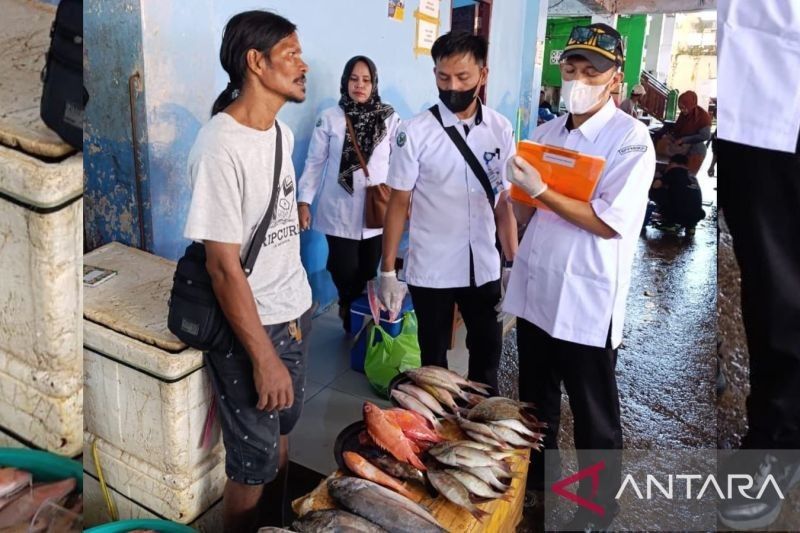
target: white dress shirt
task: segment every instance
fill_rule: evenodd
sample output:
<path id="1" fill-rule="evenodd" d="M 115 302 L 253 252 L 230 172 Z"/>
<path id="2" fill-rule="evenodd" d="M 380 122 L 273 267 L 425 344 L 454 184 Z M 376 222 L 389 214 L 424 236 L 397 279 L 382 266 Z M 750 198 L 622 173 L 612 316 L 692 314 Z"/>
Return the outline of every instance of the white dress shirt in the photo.
<path id="1" fill-rule="evenodd" d="M 603 108 L 580 127 L 569 131 L 566 127 L 569 114 L 538 126 L 531 140 L 606 158 L 606 163 L 591 202 L 595 214 L 618 234 L 614 238 L 604 239 L 574 225 L 551 211 L 540 209 L 533 216 L 527 228 L 515 260 L 504 302 L 504 311 L 531 322 L 555 338 L 590 346 L 602 347 L 606 345 L 610 323 L 612 347 L 621 344 L 626 300 L 629 291 L 632 262 L 644 217 L 655 169 L 655 152 L 646 126 L 620 110 L 609 100 Z"/>
<path id="2" fill-rule="evenodd" d="M 800 0 L 718 0 L 718 138 L 756 147 L 792 153 L 796 151 L 800 129 Z"/>
<path id="3" fill-rule="evenodd" d="M 382 229 L 369 229 L 364 226 L 366 186 L 386 183 L 391 149 L 400 120 L 396 112 L 386 119 L 386 135 L 374 149 L 367 163 L 369 174 L 368 180 L 360 167 L 353 172 L 353 195 L 349 194 L 338 182 L 342 152 L 346 131 L 345 113 L 341 107 L 336 106 L 323 111 L 318 118 L 312 134 L 305 166 L 298 185 L 298 201 L 310 204 L 317 200 L 316 211 L 312 221 L 312 228 L 327 235 L 356 240 L 366 239 L 382 234 Z"/>
<path id="4" fill-rule="evenodd" d="M 500 257 L 495 245 L 496 228 L 493 207 L 489 205 L 486 192 L 460 152 L 432 113 L 426 110 L 399 126 L 387 182 L 394 190 L 413 191 L 409 232 L 409 244 L 404 275 L 408 284 L 428 288 L 453 288 L 470 286 L 470 248 L 473 255 L 475 282 L 477 287 L 500 278 Z M 494 110 L 481 104 L 466 138 L 467 144 L 486 170 L 495 188 L 495 205 L 508 185 L 506 178 L 506 163 L 515 152 L 512 129 L 509 121 Z M 455 125 L 460 135 L 465 136 L 464 123 L 439 101 L 438 106 L 444 126 Z"/>

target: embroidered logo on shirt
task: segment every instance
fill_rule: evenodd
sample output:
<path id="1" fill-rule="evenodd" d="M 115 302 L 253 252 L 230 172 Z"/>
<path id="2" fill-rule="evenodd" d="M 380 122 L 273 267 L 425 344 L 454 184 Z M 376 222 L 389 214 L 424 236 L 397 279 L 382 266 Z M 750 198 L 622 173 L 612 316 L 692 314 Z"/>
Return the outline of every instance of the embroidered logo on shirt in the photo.
<path id="1" fill-rule="evenodd" d="M 323 122 L 322 118 L 318 118 L 317 122 L 316 123 L 316 127 L 321 127 L 323 123 Z"/>
<path id="2" fill-rule="evenodd" d="M 396 137 L 396 142 L 398 146 L 398 147 L 402 147 L 406 143 L 407 139 L 406 133 L 403 131 L 399 131 Z"/>
<path id="3" fill-rule="evenodd" d="M 647 145 L 632 145 L 630 146 L 624 147 L 618 150 L 618 154 L 623 155 L 634 152 L 647 152 Z"/>

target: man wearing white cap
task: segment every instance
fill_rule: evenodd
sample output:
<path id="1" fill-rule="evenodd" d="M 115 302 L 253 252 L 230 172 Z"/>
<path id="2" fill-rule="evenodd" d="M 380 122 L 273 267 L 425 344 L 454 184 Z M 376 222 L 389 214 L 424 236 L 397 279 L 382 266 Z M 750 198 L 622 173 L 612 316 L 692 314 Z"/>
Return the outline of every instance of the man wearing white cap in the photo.
<path id="1" fill-rule="evenodd" d="M 623 101 L 619 109 L 635 118 L 641 117 L 642 113 L 641 102 L 646 92 L 645 88 L 640 84 L 636 84 L 632 89 L 629 98 Z"/>

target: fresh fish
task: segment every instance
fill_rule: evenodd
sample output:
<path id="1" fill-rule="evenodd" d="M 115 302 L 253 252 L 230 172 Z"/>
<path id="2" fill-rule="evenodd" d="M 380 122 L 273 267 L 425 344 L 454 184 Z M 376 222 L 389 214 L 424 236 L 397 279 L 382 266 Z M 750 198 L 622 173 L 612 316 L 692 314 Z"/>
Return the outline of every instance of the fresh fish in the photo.
<path id="1" fill-rule="evenodd" d="M 502 440 L 496 432 L 487 424 L 468 420 L 463 418 L 458 420 L 458 423 L 462 430 L 480 434 L 499 442 L 502 443 Z"/>
<path id="2" fill-rule="evenodd" d="M 530 440 L 513 430 L 503 426 L 490 423 L 491 429 L 504 441 L 512 446 L 521 447 L 532 447 L 537 446 L 538 442 Z"/>
<path id="3" fill-rule="evenodd" d="M 380 448 L 387 451 L 397 459 L 411 464 L 422 471 L 427 470 L 416 454 L 419 449 L 405 436 L 401 428 L 389 420 L 378 406 L 370 402 L 364 402 L 363 413 L 368 433 Z"/>
<path id="4" fill-rule="evenodd" d="M 452 448 L 436 456 L 437 461 L 444 464 L 455 467 L 471 468 L 478 467 L 493 467 L 502 468 L 504 463 L 490 457 L 481 451 L 469 448 Z"/>
<path id="5" fill-rule="evenodd" d="M 428 420 L 422 415 L 415 411 L 404 409 L 389 409 L 384 411 L 385 415 L 402 429 L 404 434 L 408 437 L 417 441 L 421 440 L 436 443 L 442 442 L 444 439 L 428 426 Z"/>
<path id="6" fill-rule="evenodd" d="M 446 531 L 425 508 L 403 496 L 368 480 L 345 476 L 329 479 L 327 483 L 328 491 L 332 498 L 340 505 L 350 511 L 382 527 L 391 533 L 403 533 L 407 532 L 420 533 L 442 533 Z"/>
<path id="7" fill-rule="evenodd" d="M 60 501 L 76 488 L 76 481 L 73 477 L 61 481 L 34 485 L 30 491 L 24 491 L 0 511 L 0 528 L 13 526 L 21 522 L 30 522 L 36 512 L 46 500 Z"/>
<path id="8" fill-rule="evenodd" d="M 457 416 L 461 416 L 460 407 L 456 404 L 454 399 L 450 393 L 444 389 L 431 385 L 425 384 L 421 384 L 418 386 L 431 395 L 442 405 L 446 406 L 451 412 Z"/>
<path id="9" fill-rule="evenodd" d="M 425 484 L 425 478 L 423 473 L 407 463 L 399 461 L 384 452 L 374 449 L 363 449 L 362 454 L 366 459 L 389 475 L 397 478 L 412 481 L 416 481 L 422 484 Z"/>
<path id="10" fill-rule="evenodd" d="M 466 379 L 456 372 L 446 368 L 433 365 L 429 365 L 421 368 L 422 372 L 431 372 L 451 381 L 455 384 L 463 388 L 465 387 L 479 392 L 488 396 L 491 387 L 490 385 Z"/>
<path id="11" fill-rule="evenodd" d="M 477 421 L 491 421 L 512 419 L 519 420 L 531 428 L 546 427 L 546 425 L 539 423 L 536 417 L 525 410 L 532 408 L 534 404 L 517 402 L 508 398 L 500 397 L 492 397 L 486 399 L 472 408 L 467 416 L 470 420 Z"/>
<path id="12" fill-rule="evenodd" d="M 525 450 L 504 450 L 497 446 L 472 440 L 459 440 L 457 441 L 447 441 L 436 445 L 429 451 L 433 454 L 457 446 L 467 447 L 477 449 L 485 452 L 491 455 L 494 454 L 498 456 L 497 458 L 503 459 L 517 455 L 525 455 Z"/>
<path id="13" fill-rule="evenodd" d="M 396 389 L 391 391 L 391 396 L 397 400 L 403 407 L 414 411 L 422 415 L 426 420 L 430 421 L 434 428 L 438 430 L 442 429 L 441 424 L 431 410 L 427 408 L 424 404 L 412 396 Z"/>
<path id="14" fill-rule="evenodd" d="M 23 488 L 32 484 L 32 475 L 28 472 L 11 467 L 6 468 L 0 468 L 0 498 L 4 498 L 17 492 Z"/>
<path id="15" fill-rule="evenodd" d="M 466 400 L 471 408 L 472 407 L 480 403 L 487 398 L 479 394 L 470 393 L 465 391 Z"/>
<path id="16" fill-rule="evenodd" d="M 517 419 L 507 419 L 505 420 L 501 420 L 493 421 L 491 425 L 494 426 L 500 425 L 513 430 L 520 434 L 525 435 L 534 439 L 541 440 L 544 438 L 544 434 L 533 431 Z"/>
<path id="17" fill-rule="evenodd" d="M 292 523 L 293 530 L 302 533 L 336 533 L 340 532 L 353 533 L 386 533 L 385 529 L 357 515 L 337 509 L 310 511 Z M 287 531 L 283 529 L 271 528 L 261 528 L 258 533 L 269 531 Z"/>
<path id="18" fill-rule="evenodd" d="M 436 398 L 426 391 L 416 385 L 409 383 L 402 383 L 397 386 L 397 389 L 414 397 L 422 403 L 434 413 L 440 416 L 445 416 L 446 414 L 440 402 Z"/>
<path id="19" fill-rule="evenodd" d="M 359 476 L 389 488 L 409 498 L 413 498 L 413 494 L 404 487 L 401 482 L 385 473 L 369 462 L 364 458 L 355 452 L 347 451 L 342 454 L 346 466 L 354 473 Z"/>
<path id="20" fill-rule="evenodd" d="M 438 471 L 430 470 L 427 475 L 430 482 L 439 493 L 448 500 L 466 509 L 475 518 L 480 521 L 490 514 L 478 508 L 471 502 L 469 492 L 466 487 L 455 478 L 449 474 L 443 471 Z"/>
<path id="21" fill-rule="evenodd" d="M 444 471 L 457 479 L 471 493 L 482 498 L 501 499 L 511 502 L 511 496 L 494 490 L 490 485 L 475 475 L 463 470 L 455 469 L 447 469 Z"/>
<path id="22" fill-rule="evenodd" d="M 491 467 L 477 467 L 475 468 L 470 468 L 469 472 L 488 484 L 503 492 L 511 486 L 500 481 L 500 478 L 508 478 L 508 475 L 501 476 L 497 476 Z"/>
<path id="23" fill-rule="evenodd" d="M 419 385 L 424 384 L 429 385 L 443 389 L 455 395 L 460 397 L 466 401 L 466 397 L 461 388 L 448 377 L 426 369 L 427 367 L 405 370 L 406 375 Z"/>
<path id="24" fill-rule="evenodd" d="M 519 451 L 525 451 L 523 450 L 498 450 L 496 451 L 490 451 L 484 452 L 494 459 L 499 460 L 504 460 L 510 458 L 519 456 Z"/>
<path id="25" fill-rule="evenodd" d="M 488 437 L 482 434 L 476 432 L 470 431 L 466 431 L 467 436 L 473 439 L 477 442 L 503 449 L 510 447 L 505 443 L 496 439 Z"/>

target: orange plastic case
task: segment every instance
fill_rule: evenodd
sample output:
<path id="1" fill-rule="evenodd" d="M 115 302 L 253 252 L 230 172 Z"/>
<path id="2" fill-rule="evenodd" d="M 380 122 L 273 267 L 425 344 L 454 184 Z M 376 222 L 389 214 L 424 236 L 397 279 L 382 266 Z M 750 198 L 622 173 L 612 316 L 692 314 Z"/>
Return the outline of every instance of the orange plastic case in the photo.
<path id="1" fill-rule="evenodd" d="M 552 189 L 571 198 L 588 203 L 592 197 L 605 164 L 605 158 L 598 156 L 588 155 L 575 151 L 525 140 L 518 142 L 517 153 L 539 171 L 544 182 Z M 539 201 L 533 198 L 512 183 L 510 191 L 510 195 L 513 200 L 534 207 L 548 209 Z"/>

